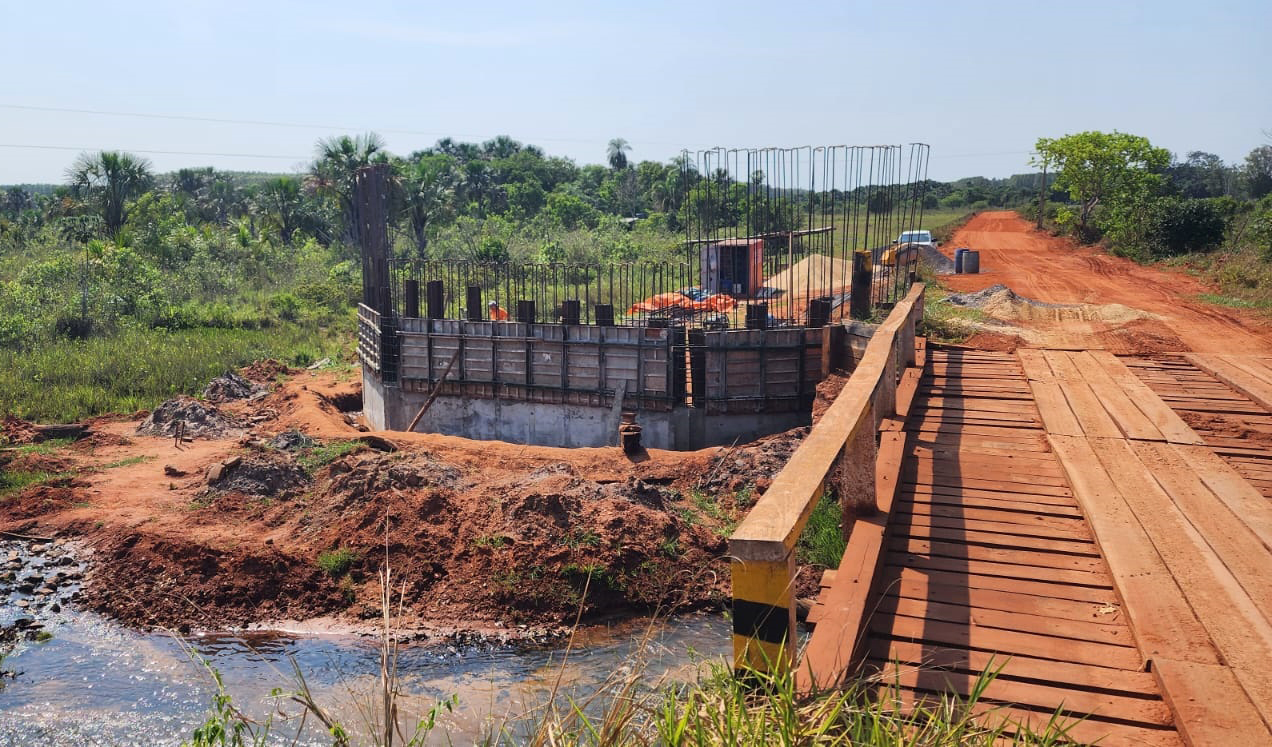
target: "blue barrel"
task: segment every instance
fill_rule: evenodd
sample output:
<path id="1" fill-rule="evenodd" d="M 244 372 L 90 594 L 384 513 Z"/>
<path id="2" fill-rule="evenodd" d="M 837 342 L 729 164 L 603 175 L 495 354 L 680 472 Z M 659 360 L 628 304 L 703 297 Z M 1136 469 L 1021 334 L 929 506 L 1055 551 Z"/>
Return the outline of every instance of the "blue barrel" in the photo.
<path id="1" fill-rule="evenodd" d="M 955 250 L 954 267 L 955 274 L 961 274 L 964 270 L 965 255 L 969 250 L 966 248 L 959 248 Z"/>

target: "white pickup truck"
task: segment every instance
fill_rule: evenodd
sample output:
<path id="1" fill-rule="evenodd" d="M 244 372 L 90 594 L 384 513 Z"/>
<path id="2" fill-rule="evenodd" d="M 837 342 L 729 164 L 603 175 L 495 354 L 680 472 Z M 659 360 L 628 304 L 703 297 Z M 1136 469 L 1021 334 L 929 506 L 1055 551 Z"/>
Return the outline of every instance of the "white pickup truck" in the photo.
<path id="1" fill-rule="evenodd" d="M 940 243 L 935 241 L 928 230 L 903 231 L 882 254 L 882 265 L 892 266 L 906 264 L 914 261 L 923 246 L 934 248 Z"/>
<path id="2" fill-rule="evenodd" d="M 904 245 L 908 244 L 923 245 L 935 248 L 940 243 L 933 239 L 930 231 L 927 230 L 903 231 L 896 240 L 891 243 L 895 245 Z"/>

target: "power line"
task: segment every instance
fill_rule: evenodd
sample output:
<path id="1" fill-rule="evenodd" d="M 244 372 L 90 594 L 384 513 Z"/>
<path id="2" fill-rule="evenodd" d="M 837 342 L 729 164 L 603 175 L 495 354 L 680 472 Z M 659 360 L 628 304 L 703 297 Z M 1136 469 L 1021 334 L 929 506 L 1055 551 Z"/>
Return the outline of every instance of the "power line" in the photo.
<path id="1" fill-rule="evenodd" d="M 334 130 L 338 131 L 361 132 L 371 131 L 388 134 L 414 135 L 435 138 L 453 137 L 461 139 L 487 140 L 493 137 L 420 130 L 393 128 L 371 128 L 264 120 L 239 119 L 204 116 L 59 107 L 38 106 L 18 104 L 0 104 L 0 109 L 137 118 L 273 127 L 296 129 Z M 602 141 L 591 139 L 548 137 L 532 137 L 525 140 L 539 142 L 551 142 L 602 145 Z M 641 141 L 645 145 L 665 146 L 681 148 L 683 144 L 652 141 Z"/>
<path id="2" fill-rule="evenodd" d="M 232 153 L 181 151 L 127 148 L 118 150 L 125 150 L 129 152 L 156 155 L 174 155 L 220 157 L 257 158 L 298 161 L 308 160 L 309 157 L 243 153 Z M 0 143 L 0 148 L 75 151 L 113 150 L 111 148 L 104 149 L 91 147 L 31 144 L 10 144 Z"/>

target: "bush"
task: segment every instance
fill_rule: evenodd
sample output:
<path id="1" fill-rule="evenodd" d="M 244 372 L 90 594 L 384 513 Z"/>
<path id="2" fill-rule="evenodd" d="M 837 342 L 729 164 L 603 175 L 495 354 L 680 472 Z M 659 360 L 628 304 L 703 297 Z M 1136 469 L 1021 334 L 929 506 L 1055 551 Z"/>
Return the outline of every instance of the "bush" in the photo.
<path id="1" fill-rule="evenodd" d="M 346 547 L 342 547 L 331 551 L 320 553 L 316 562 L 319 567 L 331 576 L 337 578 L 345 575 L 358 559 L 358 554 Z"/>
<path id="2" fill-rule="evenodd" d="M 1100 215 L 1100 225 L 1114 253 L 1141 261 L 1196 252 L 1207 252 L 1222 245 L 1231 209 L 1221 200 L 1162 197 L 1123 204 Z"/>

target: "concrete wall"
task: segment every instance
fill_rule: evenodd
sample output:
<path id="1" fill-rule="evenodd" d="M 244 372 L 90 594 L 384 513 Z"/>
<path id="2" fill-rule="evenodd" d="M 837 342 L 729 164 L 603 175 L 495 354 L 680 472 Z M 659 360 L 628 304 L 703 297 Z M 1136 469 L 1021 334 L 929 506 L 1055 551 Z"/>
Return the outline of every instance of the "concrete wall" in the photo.
<path id="1" fill-rule="evenodd" d="M 447 434 L 478 440 L 500 440 L 508 442 L 563 447 L 597 447 L 616 444 L 618 423 L 611 408 L 439 395 L 421 421 L 417 431 Z M 668 412 L 640 411 L 636 420 L 642 427 L 642 444 L 649 448 L 688 450 L 745 441 L 811 423 L 811 415 L 799 412 L 707 415 L 702 410 L 680 407 Z M 405 430 L 427 398 L 425 394 L 384 387 L 373 371 L 363 367 L 364 413 L 372 427 L 383 430 Z"/>

